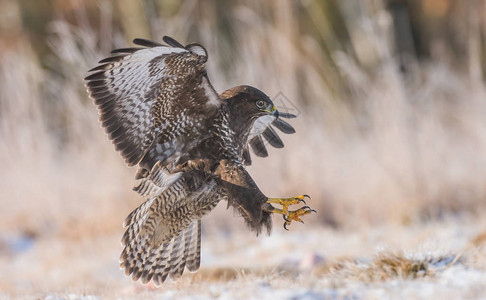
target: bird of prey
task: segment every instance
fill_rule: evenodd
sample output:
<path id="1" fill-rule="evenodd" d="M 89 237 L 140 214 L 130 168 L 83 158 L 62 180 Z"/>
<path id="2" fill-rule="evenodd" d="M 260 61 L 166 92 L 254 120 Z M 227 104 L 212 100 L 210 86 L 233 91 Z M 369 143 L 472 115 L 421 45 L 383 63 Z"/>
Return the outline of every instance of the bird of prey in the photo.
<path id="1" fill-rule="evenodd" d="M 286 133 L 294 133 L 293 127 L 281 119 L 296 117 L 286 113 L 279 113 L 269 97 L 259 90 L 249 86 L 237 86 L 218 94 L 210 83 L 206 70 L 207 53 L 204 47 L 194 42 L 185 46 L 166 35 L 163 39 L 167 45 L 143 39 L 135 39 L 133 43 L 142 47 L 115 49 L 111 56 L 100 61 L 85 79 L 88 92 L 99 110 L 101 123 L 115 147 L 129 166 L 139 166 L 136 178 L 141 183 L 134 188 L 146 201 L 128 215 L 123 225 L 126 229 L 122 239 L 123 250 L 120 259 L 120 267 L 125 270 L 126 275 L 146 283 L 151 280 L 158 287 L 169 277 L 174 280 L 179 279 L 185 268 L 193 273 L 200 267 L 201 218 L 208 213 L 223 199 L 241 214 L 249 228 L 258 234 L 264 229 L 271 231 L 271 213 L 283 214 L 285 230 L 292 221 L 302 221 L 300 217 L 315 211 L 306 205 L 291 212 L 287 206 L 303 202 L 307 195 L 287 198 L 268 198 L 259 189 L 243 166 L 251 164 L 250 146 L 257 156 L 268 156 L 262 136 L 274 147 L 283 148 L 283 143 L 272 126 Z M 278 208 L 271 204 L 277 204 L 283 207 Z"/>

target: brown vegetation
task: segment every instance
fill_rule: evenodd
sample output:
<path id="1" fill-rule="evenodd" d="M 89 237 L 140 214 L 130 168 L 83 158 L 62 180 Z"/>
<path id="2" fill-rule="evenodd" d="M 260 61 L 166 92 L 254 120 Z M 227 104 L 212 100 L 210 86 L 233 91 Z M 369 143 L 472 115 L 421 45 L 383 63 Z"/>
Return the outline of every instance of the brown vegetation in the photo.
<path id="1" fill-rule="evenodd" d="M 344 297 L 362 293 L 347 284 L 354 280 L 369 287 L 365 297 L 373 298 L 373 286 L 381 283 L 390 297 L 398 295 L 386 282 L 427 279 L 438 286 L 449 281 L 448 269 L 464 274 L 466 265 L 481 279 L 485 276 L 483 215 L 486 207 L 486 110 L 484 78 L 486 20 L 484 3 L 477 1 L 426 0 L 422 1 L 181 1 L 102 1 L 24 1 L 4 0 L 0 2 L 0 228 L 0 269 L 0 289 L 6 297 L 28 293 L 35 296 L 95 293 L 109 297 L 130 297 L 142 289 L 141 297 L 157 295 L 129 282 L 116 268 L 122 219 L 141 202 L 131 189 L 135 170 L 126 168 L 99 126 L 97 112 L 82 86 L 86 71 L 115 47 L 127 46 L 134 37 L 159 39 L 163 35 L 172 35 L 182 42 L 200 41 L 209 51 L 209 76 L 218 91 L 240 84 L 251 84 L 272 96 L 282 92 L 302 113 L 293 123 L 298 134 L 283 137 L 285 149 L 271 149 L 269 159 L 256 159 L 249 171 L 266 195 L 310 194 L 318 214 L 307 219 L 305 225 L 293 224 L 290 233 L 282 233 L 280 217 L 275 219 L 276 245 L 265 245 L 266 237 L 255 238 L 238 229 L 243 223 L 221 206 L 204 221 L 203 251 L 223 259 L 223 266 L 210 257 L 199 273 L 185 276 L 180 283 L 167 285 L 180 294 L 189 284 L 209 297 L 249 287 L 250 291 L 266 294 L 265 286 L 283 290 L 303 288 Z M 247 246 L 258 254 L 259 268 L 232 255 Z M 440 241 L 443 252 L 428 255 L 417 246 L 430 239 Z M 305 256 L 299 247 L 324 258 L 309 269 L 299 267 Z M 484 296 L 472 278 L 468 295 L 453 291 L 441 293 L 447 296 Z M 374 248 L 377 242 L 397 245 L 386 252 Z M 216 250 L 204 239 L 222 247 Z M 216 286 L 209 291 L 207 282 Z"/>

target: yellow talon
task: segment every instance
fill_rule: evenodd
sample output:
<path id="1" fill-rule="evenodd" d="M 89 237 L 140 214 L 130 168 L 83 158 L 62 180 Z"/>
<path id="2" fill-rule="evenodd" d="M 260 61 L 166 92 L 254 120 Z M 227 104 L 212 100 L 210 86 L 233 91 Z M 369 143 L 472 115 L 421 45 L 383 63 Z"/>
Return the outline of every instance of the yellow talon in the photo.
<path id="1" fill-rule="evenodd" d="M 303 223 L 305 223 L 300 218 L 300 216 L 306 215 L 316 211 L 317 214 L 316 210 L 312 209 L 308 206 L 305 206 L 301 208 L 294 211 L 289 212 L 287 218 L 284 214 L 283 217 L 285 221 L 283 226 L 285 230 L 288 230 L 286 225 L 290 225 L 292 221 L 297 221 Z"/>
<path id="2" fill-rule="evenodd" d="M 285 215 L 288 213 L 288 206 L 296 204 L 300 204 L 302 201 L 305 205 L 306 203 L 304 199 L 306 198 L 306 197 L 310 199 L 310 196 L 306 195 L 300 195 L 300 196 L 288 198 L 268 198 L 267 203 L 273 203 L 282 205 L 282 214 Z"/>
<path id="3" fill-rule="evenodd" d="M 288 208 L 290 205 L 304 203 L 306 205 L 305 198 L 310 198 L 310 196 L 304 194 L 296 197 L 286 198 L 270 198 L 266 201 L 267 205 L 264 209 L 268 211 L 273 213 L 282 214 L 285 221 L 283 225 L 284 229 L 288 230 L 287 226 L 291 224 L 292 221 L 296 221 L 304 223 L 300 217 L 301 216 L 309 214 L 316 211 L 308 206 L 303 207 L 294 211 L 289 211 Z M 282 209 L 274 208 L 270 203 L 282 205 Z"/>

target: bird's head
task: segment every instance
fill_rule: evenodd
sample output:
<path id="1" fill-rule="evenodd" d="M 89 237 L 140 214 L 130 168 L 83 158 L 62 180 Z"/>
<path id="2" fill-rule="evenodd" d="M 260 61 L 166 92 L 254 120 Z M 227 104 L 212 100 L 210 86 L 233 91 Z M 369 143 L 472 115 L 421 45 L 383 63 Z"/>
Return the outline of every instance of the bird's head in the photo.
<path id="1" fill-rule="evenodd" d="M 244 85 L 242 86 L 238 86 L 227 90 L 221 94 L 221 97 L 226 100 L 232 114 L 247 118 L 250 121 L 254 121 L 260 117 L 268 115 L 278 118 L 278 111 L 269 97 L 261 91 L 253 87 Z"/>

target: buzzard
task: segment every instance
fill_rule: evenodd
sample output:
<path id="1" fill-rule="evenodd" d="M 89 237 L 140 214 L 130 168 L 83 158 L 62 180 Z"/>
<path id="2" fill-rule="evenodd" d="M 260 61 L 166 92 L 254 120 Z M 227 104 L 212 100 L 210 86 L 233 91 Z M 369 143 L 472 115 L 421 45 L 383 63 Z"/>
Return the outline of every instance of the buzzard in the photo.
<path id="1" fill-rule="evenodd" d="M 285 230 L 293 220 L 303 222 L 299 217 L 315 211 L 306 205 L 294 211 L 287 210 L 289 205 L 304 203 L 307 195 L 288 198 L 268 198 L 258 188 L 243 166 L 251 164 L 250 146 L 257 156 L 268 156 L 262 136 L 274 147 L 283 148 L 283 143 L 272 126 L 286 133 L 294 133 L 293 127 L 281 119 L 296 117 L 290 114 L 279 113 L 269 97 L 259 90 L 249 86 L 239 86 L 229 89 L 218 95 L 209 80 L 206 70 L 207 52 L 200 44 L 192 43 L 185 46 L 167 36 L 163 38 L 167 45 L 143 39 L 135 39 L 133 43 L 142 47 L 115 49 L 110 57 L 101 60 L 85 79 L 88 92 L 99 110 L 101 123 L 115 147 L 129 166 L 139 166 L 136 178 L 141 183 L 134 188 L 146 201 L 128 215 L 123 225 L 126 229 L 122 239 L 123 250 L 120 259 L 120 267 L 134 280 L 141 279 L 144 284 L 152 280 L 156 286 L 160 286 L 168 276 L 176 281 L 186 268 L 192 272 L 198 270 L 200 263 L 201 231 L 201 218 L 208 213 L 223 199 L 241 214 L 249 228 L 258 234 L 264 229 L 271 231 L 271 213 L 283 214 Z M 283 208 L 276 208 L 271 204 L 279 204 Z"/>

